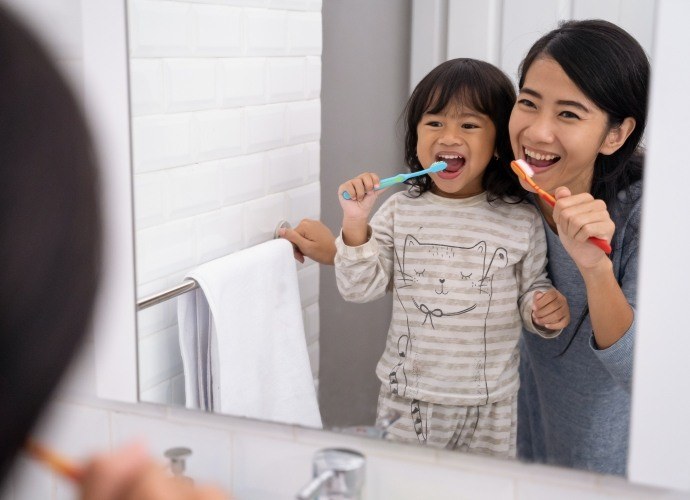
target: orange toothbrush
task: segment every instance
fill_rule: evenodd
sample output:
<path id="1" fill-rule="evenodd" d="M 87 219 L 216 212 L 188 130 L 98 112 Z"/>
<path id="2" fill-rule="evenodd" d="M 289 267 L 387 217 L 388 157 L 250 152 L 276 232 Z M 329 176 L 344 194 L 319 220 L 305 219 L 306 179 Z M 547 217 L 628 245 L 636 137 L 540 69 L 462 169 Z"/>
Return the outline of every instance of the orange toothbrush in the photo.
<path id="1" fill-rule="evenodd" d="M 536 184 L 532 178 L 534 174 L 533 170 L 527 162 L 521 159 L 511 161 L 511 167 L 518 177 L 528 183 L 543 200 L 553 207 L 556 202 L 555 198 Z M 608 242 L 600 238 L 590 236 L 589 241 L 600 248 L 608 255 L 611 253 L 612 249 Z"/>
<path id="2" fill-rule="evenodd" d="M 25 446 L 26 451 L 33 457 L 46 464 L 52 469 L 63 476 L 68 478 L 75 482 L 79 482 L 83 475 L 83 470 L 66 458 L 38 443 L 30 439 Z"/>

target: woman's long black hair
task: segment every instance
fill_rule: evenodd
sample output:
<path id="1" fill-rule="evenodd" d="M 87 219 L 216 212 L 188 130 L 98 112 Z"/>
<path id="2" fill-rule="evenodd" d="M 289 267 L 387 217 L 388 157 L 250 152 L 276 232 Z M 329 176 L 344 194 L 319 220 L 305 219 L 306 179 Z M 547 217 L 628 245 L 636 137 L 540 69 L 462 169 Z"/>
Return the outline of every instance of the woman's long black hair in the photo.
<path id="1" fill-rule="evenodd" d="M 648 57 L 638 42 L 622 28 L 603 20 L 566 21 L 538 40 L 532 47 L 521 64 L 519 72 L 519 88 L 523 86 L 526 74 L 535 61 L 544 57 L 552 58 L 560 65 L 568 76 L 586 96 L 608 115 L 610 128 L 619 126 L 626 117 L 635 118 L 636 126 L 622 147 L 610 155 L 599 154 L 596 159 L 591 190 L 592 196 L 611 202 L 620 190 L 626 189 L 634 182 L 643 178 L 643 153 L 640 143 L 646 126 L 650 67 Z"/>
<path id="2" fill-rule="evenodd" d="M 98 196 L 96 161 L 86 124 L 77 101 L 46 52 L 26 29 L 0 7 L 0 213 L 0 379 L 0 482 L 46 404 L 87 331 L 97 287 L 100 249 L 100 214 Z"/>

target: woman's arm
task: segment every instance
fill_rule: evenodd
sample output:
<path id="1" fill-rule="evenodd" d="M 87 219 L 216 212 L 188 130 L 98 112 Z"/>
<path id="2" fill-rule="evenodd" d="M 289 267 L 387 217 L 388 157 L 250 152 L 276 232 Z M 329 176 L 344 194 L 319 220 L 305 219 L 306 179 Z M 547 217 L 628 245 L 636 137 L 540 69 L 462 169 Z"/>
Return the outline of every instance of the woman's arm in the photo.
<path id="1" fill-rule="evenodd" d="M 317 262 L 323 264 L 333 265 L 336 252 L 335 237 L 329 228 L 320 221 L 309 219 L 304 219 L 293 229 L 281 229 L 278 234 L 292 243 L 293 245 L 295 257 L 299 262 L 304 262 L 304 256 L 308 257 Z"/>
<path id="2" fill-rule="evenodd" d="M 588 237 L 595 236 L 610 242 L 613 236 L 615 226 L 604 202 L 600 200 L 596 200 L 588 193 L 572 195 L 567 188 L 561 187 L 556 190 L 555 195 L 557 202 L 552 215 L 558 229 L 558 233 L 564 247 L 577 266 L 584 280 L 589 310 L 596 346 L 600 349 L 606 349 L 620 340 L 633 323 L 633 309 L 614 275 L 613 264 L 603 251 L 588 241 Z"/>
<path id="3" fill-rule="evenodd" d="M 633 310 L 617 281 L 613 271 L 613 263 L 608 259 L 604 259 L 600 264 L 594 267 L 580 269 L 585 283 L 590 316 L 596 345 L 600 349 L 606 349 L 620 340 L 630 327 L 633 321 Z"/>

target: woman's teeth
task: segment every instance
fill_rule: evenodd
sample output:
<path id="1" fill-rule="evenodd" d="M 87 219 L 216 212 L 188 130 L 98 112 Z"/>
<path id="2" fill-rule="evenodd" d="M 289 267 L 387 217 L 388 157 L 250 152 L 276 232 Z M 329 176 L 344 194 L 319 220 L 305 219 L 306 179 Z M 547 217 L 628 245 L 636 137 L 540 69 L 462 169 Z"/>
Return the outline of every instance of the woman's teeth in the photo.
<path id="1" fill-rule="evenodd" d="M 533 159 L 540 161 L 551 161 L 560 158 L 558 155 L 548 154 L 543 154 L 529 150 L 529 149 L 525 148 L 524 151 L 526 156 Z"/>

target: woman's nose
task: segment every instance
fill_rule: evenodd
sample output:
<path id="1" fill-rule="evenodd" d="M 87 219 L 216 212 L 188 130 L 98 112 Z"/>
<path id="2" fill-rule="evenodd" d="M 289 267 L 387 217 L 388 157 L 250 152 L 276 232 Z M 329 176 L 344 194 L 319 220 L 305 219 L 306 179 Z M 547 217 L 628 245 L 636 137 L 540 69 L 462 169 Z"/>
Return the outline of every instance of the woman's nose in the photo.
<path id="1" fill-rule="evenodd" d="M 543 115 L 540 115 L 535 117 L 531 123 L 526 128 L 525 135 L 530 141 L 535 142 L 549 143 L 553 142 L 554 138 L 553 124 L 552 124 L 550 118 Z"/>

